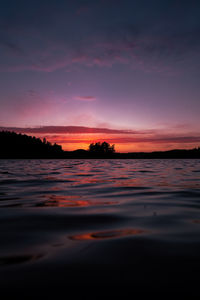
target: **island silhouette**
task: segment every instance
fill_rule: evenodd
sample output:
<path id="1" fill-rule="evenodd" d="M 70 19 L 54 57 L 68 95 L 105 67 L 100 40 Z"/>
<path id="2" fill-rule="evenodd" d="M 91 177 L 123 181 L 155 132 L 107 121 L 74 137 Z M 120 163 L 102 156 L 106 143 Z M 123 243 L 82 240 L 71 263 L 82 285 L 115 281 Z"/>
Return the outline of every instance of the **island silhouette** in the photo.
<path id="1" fill-rule="evenodd" d="M 115 151 L 115 145 L 111 145 L 105 141 L 101 143 L 99 142 L 90 144 L 88 150 L 79 149 L 72 151 L 64 151 L 61 146 L 55 143 L 53 144 L 46 140 L 46 137 L 42 140 L 33 136 L 29 136 L 25 134 L 17 133 L 10 131 L 0 131 L 0 159 L 9 158 L 13 158 L 11 159 L 19 158 L 23 159 L 28 158 L 33 159 L 37 158 L 38 159 L 62 158 L 93 159 L 97 158 L 108 159 L 179 159 L 179 158 L 183 159 L 200 158 L 200 147 L 188 150 L 184 149 L 177 149 L 166 151 L 142 152 L 138 152 L 120 153 Z"/>

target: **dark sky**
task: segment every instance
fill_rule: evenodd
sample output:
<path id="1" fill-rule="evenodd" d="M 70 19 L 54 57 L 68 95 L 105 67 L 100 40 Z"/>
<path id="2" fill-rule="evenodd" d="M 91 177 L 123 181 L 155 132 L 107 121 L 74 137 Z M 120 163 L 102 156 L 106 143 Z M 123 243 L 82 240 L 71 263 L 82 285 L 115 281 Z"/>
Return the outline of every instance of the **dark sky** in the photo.
<path id="1" fill-rule="evenodd" d="M 0 126 L 4 127 L 73 126 L 81 126 L 113 129 L 120 130 L 131 130 L 132 133 L 136 131 L 144 141 L 146 149 L 156 148 L 147 139 L 152 133 L 155 139 L 164 138 L 166 143 L 162 142 L 159 147 L 170 148 L 180 144 L 180 138 L 184 139 L 184 146 L 195 146 L 194 139 L 199 137 L 200 123 L 199 117 L 200 111 L 200 1 L 162 0 L 98 0 L 82 1 L 78 0 L 70 1 L 53 0 L 43 1 L 6 0 L 0 2 Z M 134 136 L 130 137 L 130 141 L 122 135 L 120 142 L 122 151 L 134 149 Z M 170 138 L 177 138 L 177 142 L 172 143 Z M 78 136 L 76 140 L 83 144 Z"/>

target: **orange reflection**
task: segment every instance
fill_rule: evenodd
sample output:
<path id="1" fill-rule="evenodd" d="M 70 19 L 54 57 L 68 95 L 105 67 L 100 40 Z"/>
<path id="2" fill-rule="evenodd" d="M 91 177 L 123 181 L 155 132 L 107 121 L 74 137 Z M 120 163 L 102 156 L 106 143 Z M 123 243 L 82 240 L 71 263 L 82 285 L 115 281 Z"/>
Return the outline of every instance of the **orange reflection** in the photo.
<path id="1" fill-rule="evenodd" d="M 193 223 L 198 224 L 200 224 L 200 220 L 193 220 Z"/>
<path id="2" fill-rule="evenodd" d="M 70 236 L 69 238 L 73 240 L 90 240 L 107 239 L 121 237 L 131 235 L 136 235 L 141 234 L 146 232 L 145 230 L 137 229 L 120 229 L 118 230 L 114 230 L 97 232 L 89 233 L 78 235 Z"/>
<path id="3" fill-rule="evenodd" d="M 118 187 L 140 187 L 140 186 L 144 187 L 144 179 L 142 180 L 138 178 L 130 179 L 120 179 L 120 180 L 118 178 L 114 179 L 115 183 L 113 185 L 113 186 Z"/>
<path id="4" fill-rule="evenodd" d="M 45 194 L 44 198 L 48 198 L 42 202 L 38 204 L 38 206 L 53 207 L 83 207 L 101 205 L 113 205 L 119 203 L 115 201 L 98 201 L 98 202 L 94 200 L 76 200 L 81 198 L 82 197 L 72 195 L 68 196 L 64 195 L 54 195 L 46 196 Z"/>
<path id="5" fill-rule="evenodd" d="M 84 184 L 98 184 L 112 182 L 114 181 L 110 179 L 98 179 L 94 178 L 93 180 L 93 178 L 91 179 L 87 177 L 83 178 L 85 177 L 81 178 L 79 178 L 81 179 L 77 182 L 72 183 L 72 185 L 77 186 L 75 185 Z"/>

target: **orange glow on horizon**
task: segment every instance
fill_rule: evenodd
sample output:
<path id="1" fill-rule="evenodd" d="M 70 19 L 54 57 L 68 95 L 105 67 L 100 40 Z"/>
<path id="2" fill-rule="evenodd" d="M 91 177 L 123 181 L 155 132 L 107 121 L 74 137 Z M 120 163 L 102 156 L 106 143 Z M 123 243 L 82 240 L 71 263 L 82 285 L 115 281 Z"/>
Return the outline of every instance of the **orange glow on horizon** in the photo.
<path id="1" fill-rule="evenodd" d="M 45 134 L 41 134 L 35 135 L 42 139 L 44 138 L 53 144 L 55 143 L 62 146 L 63 150 L 68 151 L 73 151 L 79 149 L 88 150 L 90 144 L 93 143 L 106 141 L 111 145 L 115 145 L 116 152 L 126 153 L 129 152 L 143 152 L 164 151 L 176 149 L 191 149 L 199 146 L 199 143 L 192 139 L 182 136 L 177 136 L 177 139 L 175 135 L 171 136 L 169 135 L 153 134 L 149 133 L 143 134 L 138 133 L 136 134 L 119 134 L 97 133 L 86 133 L 54 134 L 49 133 Z"/>
<path id="2" fill-rule="evenodd" d="M 131 152 L 147 152 L 160 151 L 164 151 L 176 149 L 191 149 L 197 147 L 197 143 L 188 143 L 190 144 L 184 143 L 162 143 L 142 142 L 138 142 L 136 143 L 114 143 L 116 152 L 126 153 Z M 106 141 L 112 145 L 112 142 L 109 141 L 109 139 L 105 139 L 101 140 L 99 139 L 95 139 L 97 140 L 90 140 L 83 142 L 72 143 L 68 142 L 60 143 L 60 144 L 65 151 L 73 151 L 79 149 L 89 150 L 88 149 L 90 144 L 93 143 Z"/>
<path id="3" fill-rule="evenodd" d="M 117 143 L 119 144 L 115 144 L 115 148 L 116 152 L 124 153 L 133 152 L 145 152 L 162 151 L 166 151 L 176 149 L 191 149 L 197 147 L 196 143 L 194 144 L 167 144 L 157 144 L 147 143 L 127 144 L 123 144 Z M 62 146 L 63 150 L 68 151 L 73 151 L 79 149 L 81 149 L 88 150 L 89 144 L 95 141 L 90 141 L 92 142 L 84 143 L 72 143 L 74 144 L 67 143 L 63 143 Z M 109 139 L 104 141 L 109 142 Z"/>

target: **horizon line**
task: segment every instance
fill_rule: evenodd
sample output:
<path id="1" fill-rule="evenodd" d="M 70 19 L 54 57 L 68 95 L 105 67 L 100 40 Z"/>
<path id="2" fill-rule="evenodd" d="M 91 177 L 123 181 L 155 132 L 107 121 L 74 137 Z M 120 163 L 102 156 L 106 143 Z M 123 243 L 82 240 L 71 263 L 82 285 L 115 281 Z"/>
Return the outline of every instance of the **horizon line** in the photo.
<path id="1" fill-rule="evenodd" d="M 133 130 L 104 128 L 81 126 L 48 126 L 28 127 L 0 126 L 0 131 L 12 131 L 17 133 L 33 135 L 40 138 L 45 138 L 52 143 L 60 144 L 65 151 L 72 151 L 76 149 L 86 149 L 89 144 L 99 142 L 106 141 L 111 144 L 115 144 L 117 151 L 122 153 L 141 152 L 164 151 L 168 151 L 174 149 L 190 149 L 187 147 L 198 147 L 200 143 L 200 135 L 196 133 L 186 132 L 171 132 L 171 130 L 152 129 L 146 130 Z M 75 148 L 75 144 L 77 144 L 77 148 Z"/>

